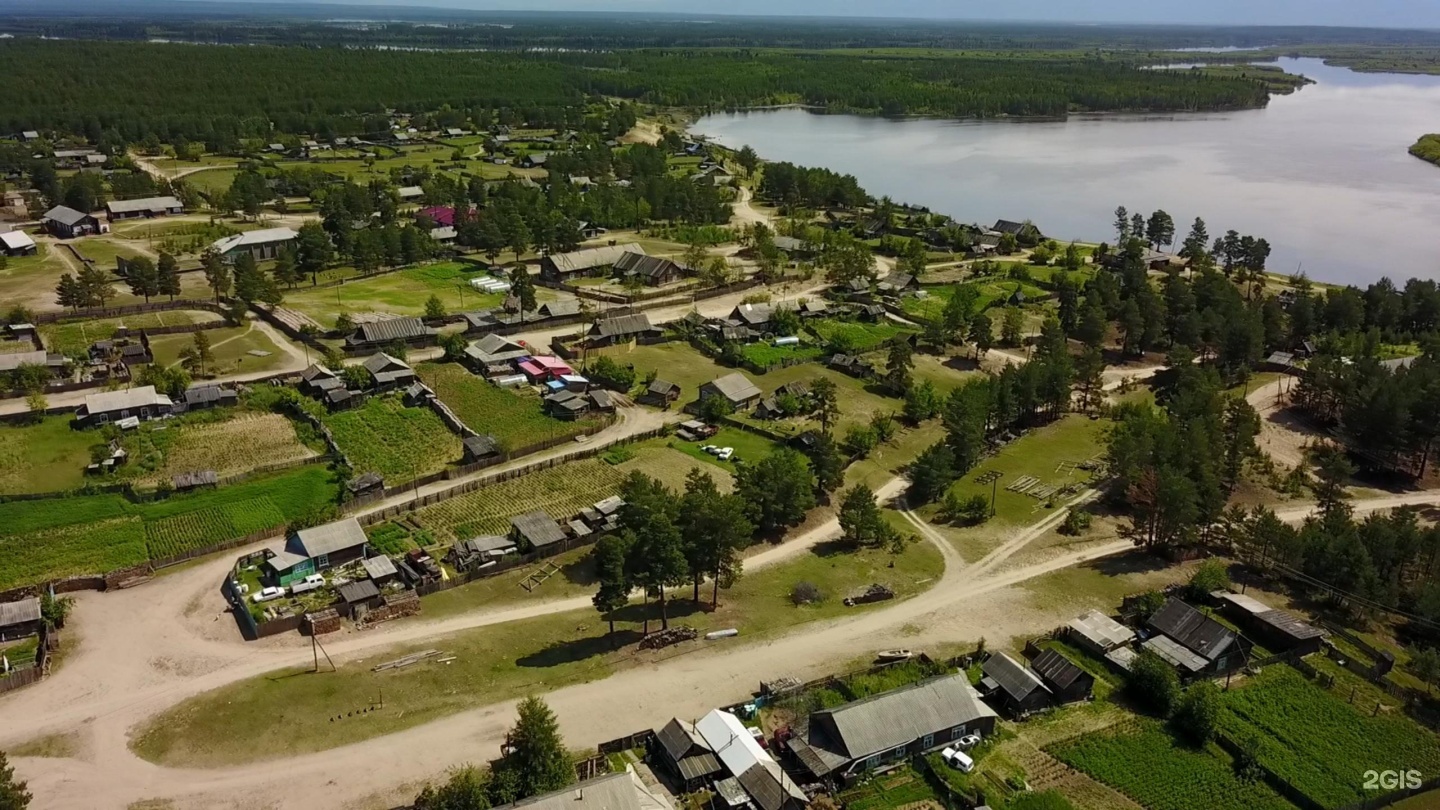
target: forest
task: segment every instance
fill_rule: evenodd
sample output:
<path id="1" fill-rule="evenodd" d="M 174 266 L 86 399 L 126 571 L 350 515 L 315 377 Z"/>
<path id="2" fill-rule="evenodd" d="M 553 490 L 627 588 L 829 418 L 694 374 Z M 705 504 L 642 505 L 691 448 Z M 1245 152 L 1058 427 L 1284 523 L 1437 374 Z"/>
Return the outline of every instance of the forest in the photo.
<path id="1" fill-rule="evenodd" d="M 1060 116 L 1072 111 L 1166 111 L 1263 107 L 1269 95 L 1262 83 L 1248 79 L 1140 69 L 1105 57 L 1040 55 L 1025 59 L 957 54 L 934 58 L 751 50 L 655 50 L 549 53 L 402 52 L 394 50 L 284 47 L 241 48 L 150 43 L 22 40 L 8 42 L 0 50 L 0 70 L 7 78 L 7 102 L 0 111 L 0 131 L 35 129 L 80 133 L 96 143 L 108 131 L 129 142 L 182 136 L 194 141 L 288 133 L 366 134 L 369 117 L 390 109 L 424 113 L 441 108 L 502 110 L 581 106 L 598 95 L 701 110 L 797 103 L 830 110 L 892 115 L 923 114 L 957 117 Z"/>

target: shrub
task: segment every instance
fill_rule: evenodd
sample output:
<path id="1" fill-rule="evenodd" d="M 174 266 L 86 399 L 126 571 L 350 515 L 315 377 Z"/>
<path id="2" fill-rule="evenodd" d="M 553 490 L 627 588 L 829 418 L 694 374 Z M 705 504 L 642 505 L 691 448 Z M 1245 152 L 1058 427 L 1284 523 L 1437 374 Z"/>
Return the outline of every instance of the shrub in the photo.
<path id="1" fill-rule="evenodd" d="M 1135 660 L 1126 685 L 1128 691 L 1141 705 L 1160 717 L 1168 717 L 1173 712 L 1180 697 L 1180 685 L 1178 676 L 1172 666 L 1156 655 L 1147 651 L 1140 654 Z"/>
<path id="2" fill-rule="evenodd" d="M 595 362 L 591 364 L 588 372 L 591 378 L 618 390 L 627 391 L 634 387 L 636 379 L 636 372 L 633 366 L 623 365 L 606 356 L 601 356 Z"/>
<path id="3" fill-rule="evenodd" d="M 792 588 L 791 597 L 792 603 L 798 606 L 817 604 L 824 599 L 819 587 L 812 583 L 803 581 L 798 583 Z"/>
<path id="4" fill-rule="evenodd" d="M 1202 745 L 1214 737 L 1222 710 L 1220 689 L 1211 681 L 1200 681 L 1185 691 L 1179 703 L 1172 721 L 1176 730 L 1196 745 Z"/>
<path id="5" fill-rule="evenodd" d="M 1092 515 L 1080 509 L 1072 509 L 1067 514 L 1059 530 L 1061 534 L 1072 536 L 1080 536 L 1089 530 L 1092 520 Z"/>
<path id="6" fill-rule="evenodd" d="M 868 456 L 879 440 L 873 428 L 862 426 L 854 426 L 849 429 L 843 441 L 842 446 L 846 453 L 853 457 L 862 459 Z"/>
<path id="7" fill-rule="evenodd" d="M 982 494 L 976 494 L 964 499 L 952 490 L 947 492 L 941 508 L 947 522 L 965 525 L 977 525 L 986 521 L 990 515 L 989 499 Z"/>
<path id="8" fill-rule="evenodd" d="M 1187 585 L 1187 596 L 1195 600 L 1207 600 L 1211 592 L 1227 589 L 1231 583 L 1225 564 L 1218 560 L 1212 559 L 1204 562 L 1192 576 Z"/>

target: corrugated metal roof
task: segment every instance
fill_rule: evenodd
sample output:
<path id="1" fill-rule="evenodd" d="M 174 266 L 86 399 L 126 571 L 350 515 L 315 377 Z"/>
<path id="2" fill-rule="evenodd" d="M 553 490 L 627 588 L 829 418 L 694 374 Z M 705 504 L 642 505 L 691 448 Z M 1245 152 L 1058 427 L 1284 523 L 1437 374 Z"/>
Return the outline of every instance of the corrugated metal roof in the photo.
<path id="1" fill-rule="evenodd" d="M 1030 663 L 1031 669 L 1040 675 L 1041 679 L 1057 689 L 1067 689 L 1085 674 L 1084 670 L 1072 662 L 1056 649 L 1043 649 Z"/>
<path id="2" fill-rule="evenodd" d="M 141 386 L 125 390 L 105 392 L 87 395 L 84 402 L 84 409 L 87 414 L 96 414 L 142 407 L 169 406 L 173 404 L 168 396 L 158 394 L 153 386 Z"/>
<path id="3" fill-rule="evenodd" d="M 621 245 L 604 246 L 551 255 L 544 260 L 549 263 L 560 273 L 581 272 L 600 267 L 612 266 L 623 256 L 628 253 L 645 254 L 644 248 L 634 243 Z"/>
<path id="4" fill-rule="evenodd" d="M 537 548 L 563 541 L 564 535 L 563 531 L 556 521 L 543 511 L 537 511 L 512 518 L 510 524 L 530 543 Z"/>
<path id="5" fill-rule="evenodd" d="M 1203 671 L 1209 663 L 1204 657 L 1190 651 L 1174 640 L 1164 635 L 1158 635 L 1144 642 L 1141 646 L 1146 650 L 1155 654 L 1173 666 L 1186 669 L 1195 672 Z"/>
<path id="6" fill-rule="evenodd" d="M 347 603 L 354 603 L 361 602 L 378 597 L 380 592 L 377 586 L 372 581 L 367 580 L 354 581 L 342 584 L 336 589 L 340 597 Z"/>
<path id="7" fill-rule="evenodd" d="M 1172 598 L 1152 615 L 1148 623 L 1150 627 L 1171 638 L 1193 652 L 1213 661 L 1233 645 L 1236 639 L 1236 634 L 1188 604 L 1178 599 Z"/>
<path id="8" fill-rule="evenodd" d="M 173 209 L 183 209 L 183 203 L 173 195 L 127 200 L 113 200 L 106 204 L 106 209 L 112 213 L 152 212 L 163 213 Z"/>
<path id="9" fill-rule="evenodd" d="M 378 555 L 363 560 L 362 565 L 371 579 L 382 579 L 389 576 L 395 576 L 398 572 L 393 562 L 388 556 Z"/>
<path id="10" fill-rule="evenodd" d="M 999 652 L 990 656 L 984 663 L 982 668 L 985 675 L 995 680 L 1008 697 L 1017 701 L 1023 700 L 1037 690 L 1049 691 L 1037 675 L 1005 652 Z"/>
<path id="11" fill-rule="evenodd" d="M 530 810 L 643 810 L 629 773 L 623 772 L 608 775 L 578 783 L 560 790 L 521 800 L 509 806 L 516 809 L 523 808 Z"/>
<path id="12" fill-rule="evenodd" d="M 361 340 L 368 343 L 380 343 L 397 340 L 406 340 L 435 334 L 435 330 L 428 328 L 421 319 L 412 317 L 402 317 L 364 323 L 359 325 L 359 332 Z"/>
<path id="13" fill-rule="evenodd" d="M 740 372 L 735 372 L 712 381 L 706 385 L 733 402 L 741 402 L 761 396 L 762 392 L 757 386 Z"/>
<path id="14" fill-rule="evenodd" d="M 652 325 L 648 315 L 641 313 L 615 316 L 595 322 L 590 333 L 603 337 L 624 337 L 658 331 L 658 328 Z"/>
<path id="15" fill-rule="evenodd" d="M 995 717 L 996 713 L 981 701 L 964 672 L 933 678 L 826 711 L 817 712 L 811 722 L 812 730 L 817 726 L 817 718 L 828 717 L 839 735 L 838 742 L 851 760 L 859 760 L 941 731 L 986 717 Z"/>
<path id="16" fill-rule="evenodd" d="M 0 628 L 12 626 L 24 623 L 37 621 L 42 617 L 39 597 L 31 597 L 17 601 L 0 603 Z"/>
<path id="17" fill-rule="evenodd" d="M 1108 650 L 1128 643 L 1135 638 L 1135 633 L 1129 628 L 1119 623 L 1097 610 L 1091 610 L 1069 622 L 1068 627 L 1101 649 Z"/>
<path id="18" fill-rule="evenodd" d="M 727 769 L 736 777 L 762 810 L 778 810 L 788 798 L 804 804 L 807 800 L 802 790 L 784 773 L 770 756 L 759 744 L 735 715 L 716 709 L 702 717 L 696 724 L 696 728 Z"/>
<path id="19" fill-rule="evenodd" d="M 673 718 L 657 734 L 657 738 L 662 748 L 672 761 L 677 762 L 692 753 L 692 749 L 699 749 L 710 753 L 710 748 L 693 723 L 677 718 Z"/>
<path id="20" fill-rule="evenodd" d="M 363 545 L 367 542 L 367 536 L 357 520 L 353 517 L 315 527 L 299 530 L 293 533 L 294 543 L 298 548 L 292 547 L 292 551 L 299 551 L 311 558 Z"/>

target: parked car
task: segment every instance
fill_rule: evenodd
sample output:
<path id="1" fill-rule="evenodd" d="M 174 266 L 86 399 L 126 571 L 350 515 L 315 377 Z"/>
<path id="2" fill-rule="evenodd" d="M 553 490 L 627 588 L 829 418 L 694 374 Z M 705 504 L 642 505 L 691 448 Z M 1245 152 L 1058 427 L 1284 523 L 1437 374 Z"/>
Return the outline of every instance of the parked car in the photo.
<path id="1" fill-rule="evenodd" d="M 730 447 L 726 447 L 720 449 L 715 455 L 719 460 L 728 461 L 734 456 L 734 449 Z"/>
<path id="2" fill-rule="evenodd" d="M 700 448 L 702 452 L 709 454 L 713 454 L 717 452 L 719 448 L 717 446 L 708 444 L 704 445 Z"/>
<path id="3" fill-rule="evenodd" d="M 302 580 L 292 584 L 291 589 L 292 595 L 297 595 L 318 589 L 325 586 L 326 582 L 323 576 L 319 574 L 313 574 L 307 576 Z"/>
<path id="4" fill-rule="evenodd" d="M 964 773 L 968 773 L 974 770 L 974 763 L 973 759 L 963 752 L 953 747 L 947 747 L 941 752 L 942 759 L 950 766 Z"/>
<path id="5" fill-rule="evenodd" d="M 748 730 L 757 743 L 763 748 L 768 748 L 768 742 L 762 729 L 757 727 L 750 727 Z"/>
<path id="6" fill-rule="evenodd" d="M 282 598 L 285 594 L 284 588 L 271 586 L 263 588 L 260 592 L 253 595 L 252 600 L 256 603 L 260 603 Z"/>
<path id="7" fill-rule="evenodd" d="M 957 740 L 957 746 L 962 749 L 967 749 L 979 744 L 982 738 L 980 734 L 976 733 L 972 733 L 964 736 Z"/>

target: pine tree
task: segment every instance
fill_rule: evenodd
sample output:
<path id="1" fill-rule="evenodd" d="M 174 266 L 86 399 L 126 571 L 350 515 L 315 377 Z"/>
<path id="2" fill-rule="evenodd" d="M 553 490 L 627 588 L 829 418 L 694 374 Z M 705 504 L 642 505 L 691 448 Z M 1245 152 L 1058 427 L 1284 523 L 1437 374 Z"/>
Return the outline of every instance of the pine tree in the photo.
<path id="1" fill-rule="evenodd" d="M 517 720 L 506 736 L 506 752 L 496 769 L 514 776 L 518 799 L 558 790 L 576 781 L 574 766 L 564 744 L 554 713 L 542 699 L 533 696 L 522 699 L 517 708 Z"/>
<path id="2" fill-rule="evenodd" d="M 167 296 L 173 301 L 182 291 L 179 273 L 178 262 L 174 256 L 167 252 L 161 250 L 157 264 L 158 286 L 158 293 Z"/>
<path id="3" fill-rule="evenodd" d="M 126 282 L 133 294 L 144 298 L 147 304 L 151 297 L 160 293 L 160 286 L 158 270 L 153 262 L 147 256 L 139 256 L 126 261 Z"/>
<path id="4" fill-rule="evenodd" d="M 230 269 L 220 255 L 212 251 L 207 251 L 202 260 L 203 269 L 207 284 L 214 294 L 217 303 L 230 293 L 233 281 Z"/>
<path id="5" fill-rule="evenodd" d="M 626 562 L 628 546 L 623 537 L 614 533 L 605 535 L 596 543 L 593 553 L 598 589 L 592 600 L 594 607 L 609 622 L 609 633 L 614 634 L 614 613 L 628 604 L 632 585 L 626 572 Z"/>
<path id="6" fill-rule="evenodd" d="M 16 779 L 13 767 L 9 765 L 8 760 L 4 752 L 0 750 L 0 810 L 25 810 L 29 805 L 33 797 L 27 790 L 27 783 Z"/>

